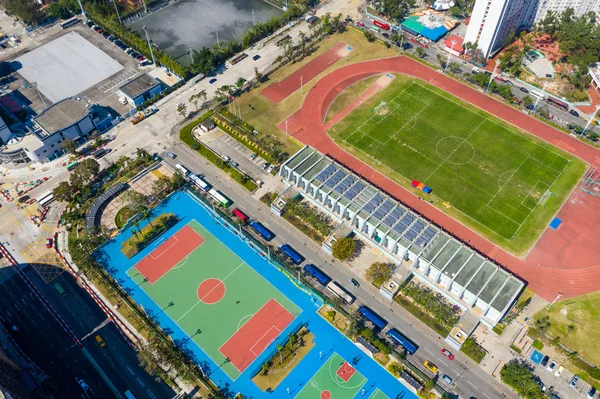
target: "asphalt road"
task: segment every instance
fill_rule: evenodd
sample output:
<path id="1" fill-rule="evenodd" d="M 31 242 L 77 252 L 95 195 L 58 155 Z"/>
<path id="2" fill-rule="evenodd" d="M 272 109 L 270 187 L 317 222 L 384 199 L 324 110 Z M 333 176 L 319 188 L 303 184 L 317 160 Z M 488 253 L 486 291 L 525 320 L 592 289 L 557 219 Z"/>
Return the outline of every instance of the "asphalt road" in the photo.
<path id="1" fill-rule="evenodd" d="M 464 397 L 471 397 L 492 399 L 506 397 L 512 397 L 514 393 L 487 374 L 475 363 L 459 352 L 454 352 L 455 358 L 452 362 L 441 354 L 441 349 L 446 346 L 441 338 L 397 304 L 392 304 L 380 297 L 376 288 L 355 274 L 343 263 L 335 261 L 321 252 L 320 247 L 283 219 L 271 214 L 270 210 L 239 185 L 224 177 L 220 171 L 195 154 L 183 144 L 176 144 L 167 150 L 178 155 L 176 161 L 166 157 L 165 161 L 173 166 L 177 163 L 183 164 L 195 173 L 204 175 L 207 181 L 214 185 L 234 202 L 233 207 L 239 207 L 251 217 L 260 221 L 277 235 L 270 244 L 278 245 L 285 243 L 290 244 L 306 258 L 306 263 L 312 263 L 320 267 L 331 277 L 355 295 L 359 304 L 364 303 L 390 322 L 390 327 L 396 327 L 419 345 L 419 349 L 411 361 L 429 375 L 423 365 L 423 360 L 430 360 L 438 366 L 440 373 L 449 375 L 454 381 L 450 390 Z M 348 281 L 351 276 L 360 282 L 360 288 L 354 288 Z M 444 382 L 439 383 L 444 386 Z"/>

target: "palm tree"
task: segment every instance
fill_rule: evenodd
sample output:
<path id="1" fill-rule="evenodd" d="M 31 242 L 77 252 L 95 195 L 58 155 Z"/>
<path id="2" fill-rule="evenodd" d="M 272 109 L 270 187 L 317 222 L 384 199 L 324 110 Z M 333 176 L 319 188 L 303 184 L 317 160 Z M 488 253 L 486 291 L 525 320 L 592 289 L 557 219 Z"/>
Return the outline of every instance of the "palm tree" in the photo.
<path id="1" fill-rule="evenodd" d="M 573 324 L 569 324 L 567 327 L 568 332 L 567 333 L 565 336 L 565 340 L 567 338 L 570 333 L 576 330 L 576 326 Z"/>
<path id="2" fill-rule="evenodd" d="M 142 213 L 143 217 L 143 219 L 148 220 L 149 225 L 153 228 L 155 226 L 153 226 L 150 218 L 151 214 L 151 212 L 148 208 L 144 209 Z"/>
<path id="3" fill-rule="evenodd" d="M 280 344 L 276 344 L 277 350 L 280 356 L 280 364 L 284 363 L 283 362 L 282 357 L 282 352 L 283 348 Z"/>

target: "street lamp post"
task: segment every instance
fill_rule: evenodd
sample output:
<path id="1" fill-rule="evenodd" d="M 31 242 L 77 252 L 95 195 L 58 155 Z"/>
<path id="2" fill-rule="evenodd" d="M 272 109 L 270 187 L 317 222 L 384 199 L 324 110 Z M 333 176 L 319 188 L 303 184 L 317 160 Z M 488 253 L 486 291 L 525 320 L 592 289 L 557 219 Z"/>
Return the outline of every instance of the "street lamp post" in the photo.
<path id="1" fill-rule="evenodd" d="M 547 309 L 550 309 L 555 302 L 562 297 L 563 293 L 564 292 L 558 292 L 558 293 L 554 300 L 548 305 Z"/>
<path id="2" fill-rule="evenodd" d="M 300 89 L 301 95 L 303 92 L 303 76 L 301 76 L 300 79 L 301 86 Z"/>
<path id="3" fill-rule="evenodd" d="M 600 108 L 600 105 L 597 105 L 595 110 L 588 120 L 586 125 L 584 129 L 582 131 L 579 136 L 580 137 L 588 130 L 597 113 Z"/>
<path id="4" fill-rule="evenodd" d="M 494 69 L 492 75 L 491 74 L 490 80 L 486 89 L 485 92 L 488 92 L 489 90 L 495 74 L 499 64 L 499 60 L 496 60 Z"/>
<path id="5" fill-rule="evenodd" d="M 77 0 L 82 13 L 86 21 L 88 21 L 88 19 L 84 9 L 82 5 L 81 0 Z"/>
<path id="6" fill-rule="evenodd" d="M 448 52 L 448 56 L 446 65 L 444 69 L 444 73 L 446 73 L 447 70 L 450 62 L 450 58 L 451 54 L 452 53 Z M 452 45 L 451 50 L 454 51 L 454 47 L 456 40 L 453 40 L 451 41 Z"/>
<path id="7" fill-rule="evenodd" d="M 114 0 L 112 1 L 117 15 L 118 19 L 121 24 L 123 24 L 119 13 L 116 0 Z"/>
<path id="8" fill-rule="evenodd" d="M 537 111 L 538 104 L 542 97 L 545 92 L 546 85 L 549 83 L 547 82 L 543 84 L 542 95 L 538 96 L 534 105 L 534 110 Z"/>
<path id="9" fill-rule="evenodd" d="M 255 24 L 255 11 L 256 10 L 252 9 L 252 13 L 253 27 Z"/>
<path id="10" fill-rule="evenodd" d="M 190 48 L 189 52 L 190 50 L 191 63 L 193 64 L 194 62 L 193 51 L 191 47 Z"/>
<path id="11" fill-rule="evenodd" d="M 219 32 L 215 31 L 217 43 L 217 46 L 220 46 L 219 40 L 218 33 Z"/>
<path id="12" fill-rule="evenodd" d="M 156 61 L 153 53 L 152 46 L 145 24 L 144 26 L 143 24 L 142 28 L 146 36 L 152 59 L 153 63 L 153 66 L 156 66 Z"/>
<path id="13" fill-rule="evenodd" d="M 147 7 L 145 1 L 146 0 L 142 0 L 142 5 L 143 3 L 144 10 L 147 15 L 148 12 Z"/>

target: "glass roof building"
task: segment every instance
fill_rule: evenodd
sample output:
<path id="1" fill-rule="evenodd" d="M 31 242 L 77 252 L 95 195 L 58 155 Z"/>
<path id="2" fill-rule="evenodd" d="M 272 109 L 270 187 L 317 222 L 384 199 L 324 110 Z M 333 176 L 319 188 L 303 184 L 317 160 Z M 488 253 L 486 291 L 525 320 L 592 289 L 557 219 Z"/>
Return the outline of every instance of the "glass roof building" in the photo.
<path id="1" fill-rule="evenodd" d="M 285 183 L 292 187 L 338 222 L 350 227 L 360 237 L 381 250 L 397 262 L 410 264 L 412 275 L 424 283 L 434 288 L 465 310 L 475 309 L 480 319 L 493 326 L 508 312 L 525 285 L 522 281 L 472 249 L 402 203 L 337 162 L 319 153 L 311 147 L 305 147 L 283 164 L 279 172 Z"/>

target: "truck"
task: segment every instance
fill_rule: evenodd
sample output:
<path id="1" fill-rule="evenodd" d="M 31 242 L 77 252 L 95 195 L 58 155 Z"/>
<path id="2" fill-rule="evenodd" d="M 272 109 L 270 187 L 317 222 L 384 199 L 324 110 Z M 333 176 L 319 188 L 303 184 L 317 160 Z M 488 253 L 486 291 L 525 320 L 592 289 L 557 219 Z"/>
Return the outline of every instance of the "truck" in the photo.
<path id="1" fill-rule="evenodd" d="M 132 124 L 135 125 L 139 123 L 153 114 L 157 112 L 157 109 L 154 107 L 150 107 L 145 110 L 140 112 L 133 117 L 132 120 Z"/>

